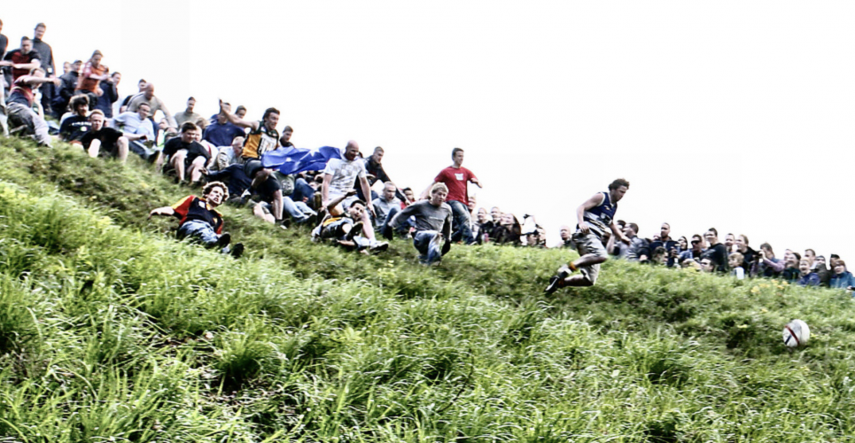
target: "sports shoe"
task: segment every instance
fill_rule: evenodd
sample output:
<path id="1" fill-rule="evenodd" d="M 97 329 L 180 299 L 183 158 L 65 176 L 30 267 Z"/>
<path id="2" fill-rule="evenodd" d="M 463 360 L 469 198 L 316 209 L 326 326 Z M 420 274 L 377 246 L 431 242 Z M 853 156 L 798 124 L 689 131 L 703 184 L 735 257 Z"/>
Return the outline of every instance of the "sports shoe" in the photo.
<path id="1" fill-rule="evenodd" d="M 345 240 L 350 241 L 360 232 L 361 232 L 363 227 L 363 223 L 360 221 L 358 221 L 353 224 L 351 229 L 345 236 Z"/>
<path id="2" fill-rule="evenodd" d="M 230 252 L 230 254 L 233 258 L 237 259 L 241 257 L 244 251 L 244 245 L 241 243 L 237 243 L 234 247 Z"/>
<path id="3" fill-rule="evenodd" d="M 378 254 L 383 252 L 387 250 L 389 245 L 387 242 L 378 242 L 369 247 L 368 252 L 371 254 Z"/>
<path id="4" fill-rule="evenodd" d="M 220 235 L 217 244 L 219 248 L 224 248 L 229 245 L 230 241 L 230 234 L 227 232 Z"/>
<path id="5" fill-rule="evenodd" d="M 564 286 L 564 280 L 568 277 L 571 272 L 570 268 L 566 265 L 563 265 L 555 276 L 551 277 L 547 286 L 544 291 L 547 294 L 552 294 L 558 289 Z"/>

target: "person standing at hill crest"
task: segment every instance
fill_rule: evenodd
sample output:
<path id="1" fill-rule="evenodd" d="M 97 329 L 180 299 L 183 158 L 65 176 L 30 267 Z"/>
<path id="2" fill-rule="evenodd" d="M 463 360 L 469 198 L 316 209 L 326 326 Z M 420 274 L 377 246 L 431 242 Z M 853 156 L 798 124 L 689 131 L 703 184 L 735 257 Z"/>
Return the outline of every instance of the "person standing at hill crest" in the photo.
<path id="1" fill-rule="evenodd" d="M 470 215 L 468 205 L 468 183 L 470 182 L 481 188 L 480 180 L 467 168 L 462 167 L 464 156 L 464 150 L 460 148 L 453 148 L 452 153 L 453 165 L 445 168 L 434 179 L 435 183 L 444 183 L 448 189 L 447 204 L 451 207 L 453 214 L 454 231 L 451 237 L 452 241 L 463 240 L 467 245 L 476 242 L 470 226 Z M 422 199 L 427 198 L 429 191 L 433 187 L 428 187 L 422 194 Z"/>
<path id="2" fill-rule="evenodd" d="M 609 229 L 621 241 L 626 244 L 630 244 L 630 239 L 626 237 L 614 222 L 614 217 L 617 210 L 617 203 L 623 198 L 629 187 L 629 182 L 624 179 L 620 178 L 613 181 L 608 188 L 608 192 L 600 192 L 592 196 L 577 208 L 577 229 L 572 238 L 580 255 L 578 259 L 559 268 L 558 273 L 551 278 L 545 290 L 548 295 L 562 287 L 571 286 L 591 286 L 595 284 L 599 273 L 600 265 L 609 258 L 603 244 L 603 238 Z M 580 271 L 578 275 L 569 275 L 576 271 Z"/>

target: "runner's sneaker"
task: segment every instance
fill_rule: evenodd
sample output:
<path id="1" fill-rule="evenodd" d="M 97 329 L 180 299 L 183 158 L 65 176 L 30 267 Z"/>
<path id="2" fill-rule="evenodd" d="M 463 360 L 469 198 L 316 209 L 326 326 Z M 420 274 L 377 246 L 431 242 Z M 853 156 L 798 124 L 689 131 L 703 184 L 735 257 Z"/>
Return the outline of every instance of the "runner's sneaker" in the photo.
<path id="1" fill-rule="evenodd" d="M 564 281 L 569 275 L 572 271 L 570 269 L 567 265 L 563 265 L 558 271 L 556 275 L 550 278 L 549 283 L 544 291 L 547 294 L 552 294 L 558 289 L 564 286 Z"/>

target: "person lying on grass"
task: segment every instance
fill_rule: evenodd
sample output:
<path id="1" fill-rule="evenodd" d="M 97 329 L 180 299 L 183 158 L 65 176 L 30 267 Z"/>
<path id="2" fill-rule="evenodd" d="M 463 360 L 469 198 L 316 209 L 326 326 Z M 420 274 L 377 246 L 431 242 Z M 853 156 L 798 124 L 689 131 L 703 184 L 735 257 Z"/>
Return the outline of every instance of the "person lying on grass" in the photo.
<path id="1" fill-rule="evenodd" d="M 244 248 L 241 242 L 236 244 L 233 250 L 229 251 L 230 234 L 222 232 L 224 223 L 222 214 L 215 209 L 228 198 L 228 191 L 226 185 L 221 182 L 211 182 L 204 187 L 202 197 L 197 197 L 193 194 L 188 196 L 172 206 L 166 206 L 153 209 L 149 215 L 149 220 L 153 215 L 164 216 L 174 216 L 180 219 L 178 234 L 179 239 L 190 237 L 193 241 L 198 242 L 209 248 L 220 248 L 222 253 L 229 253 L 237 259 L 242 253 Z"/>
<path id="2" fill-rule="evenodd" d="M 376 254 L 385 251 L 388 247 L 388 242 L 381 242 L 358 235 L 363 229 L 363 216 L 366 209 L 366 203 L 360 199 L 352 201 L 343 214 L 332 215 L 329 209 L 339 204 L 345 199 L 355 194 L 356 190 L 352 189 L 346 193 L 332 200 L 327 207 L 327 215 L 312 232 L 313 241 L 332 240 L 338 245 L 350 250 L 355 250 L 360 252 Z"/>

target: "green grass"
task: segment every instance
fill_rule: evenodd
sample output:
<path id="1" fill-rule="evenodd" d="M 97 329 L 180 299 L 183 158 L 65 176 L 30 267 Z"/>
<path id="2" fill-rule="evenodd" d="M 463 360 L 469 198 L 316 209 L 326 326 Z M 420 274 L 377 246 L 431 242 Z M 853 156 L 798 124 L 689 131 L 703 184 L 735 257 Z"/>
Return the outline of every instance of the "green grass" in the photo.
<path id="1" fill-rule="evenodd" d="M 173 239 L 174 220 L 146 220 L 149 209 L 172 203 L 187 194 L 132 159 L 127 166 L 88 157 L 68 145 L 46 150 L 18 140 L 2 140 L 0 150 L 6 166 L 0 174 L 0 441 L 55 442 L 104 441 L 221 441 L 386 442 L 479 441 L 754 442 L 852 441 L 855 425 L 852 298 L 840 292 L 799 288 L 768 280 L 745 281 L 609 261 L 596 287 L 564 290 L 548 298 L 541 293 L 549 274 L 572 252 L 494 247 L 455 247 L 439 266 L 421 267 L 409 242 L 395 241 L 386 255 L 369 258 L 310 242 L 304 229 L 282 231 L 252 218 L 245 209 L 224 208 L 228 230 L 248 247 L 245 259 L 235 260 Z M 791 351 L 781 343 L 782 326 L 794 317 L 804 319 L 814 332 L 808 347 Z"/>

